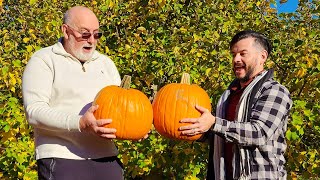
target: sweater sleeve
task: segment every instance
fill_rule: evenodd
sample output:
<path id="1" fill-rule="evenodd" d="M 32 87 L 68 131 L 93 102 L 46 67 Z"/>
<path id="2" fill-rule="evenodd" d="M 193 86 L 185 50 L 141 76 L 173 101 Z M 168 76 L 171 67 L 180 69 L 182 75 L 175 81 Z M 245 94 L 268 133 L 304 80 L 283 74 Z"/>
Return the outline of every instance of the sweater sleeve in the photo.
<path id="1" fill-rule="evenodd" d="M 27 119 L 28 121 L 33 127 L 57 131 L 80 131 L 79 126 L 79 121 L 81 116 L 74 114 L 70 114 L 65 112 L 61 112 L 54 109 L 49 106 L 51 94 L 54 75 L 52 64 L 44 59 L 34 55 L 29 61 L 24 71 L 22 79 L 22 87 L 23 101 Z"/>

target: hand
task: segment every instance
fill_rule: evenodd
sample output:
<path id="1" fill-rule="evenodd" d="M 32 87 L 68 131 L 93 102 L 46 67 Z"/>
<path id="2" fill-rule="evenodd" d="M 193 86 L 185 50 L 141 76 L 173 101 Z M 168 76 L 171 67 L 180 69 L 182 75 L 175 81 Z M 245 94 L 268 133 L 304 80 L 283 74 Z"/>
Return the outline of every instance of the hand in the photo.
<path id="1" fill-rule="evenodd" d="M 90 132 L 95 134 L 103 138 L 110 139 L 116 138 L 115 134 L 116 130 L 117 129 L 111 128 L 106 128 L 102 126 L 104 126 L 111 123 L 113 121 L 110 119 L 106 119 L 96 120 L 96 119 L 93 114 L 94 111 L 98 109 L 98 105 L 93 105 L 95 106 L 91 106 L 82 117 L 81 117 L 79 122 L 80 128 L 81 131 Z"/>
<path id="2" fill-rule="evenodd" d="M 198 118 L 186 118 L 181 120 L 180 122 L 183 123 L 192 123 L 189 125 L 185 126 L 181 126 L 179 129 L 183 135 L 193 136 L 194 135 L 201 134 L 208 131 L 210 128 L 215 122 L 215 116 L 212 115 L 209 111 L 209 110 L 203 107 L 196 105 L 196 107 L 195 107 L 201 114 L 202 115 Z"/>

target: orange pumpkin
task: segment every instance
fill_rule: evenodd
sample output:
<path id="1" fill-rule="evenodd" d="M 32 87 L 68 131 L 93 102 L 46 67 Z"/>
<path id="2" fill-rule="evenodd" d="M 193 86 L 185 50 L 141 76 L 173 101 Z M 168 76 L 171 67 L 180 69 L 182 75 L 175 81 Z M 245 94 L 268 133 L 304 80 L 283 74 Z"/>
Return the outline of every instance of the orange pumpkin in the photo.
<path id="1" fill-rule="evenodd" d="M 174 139 L 187 140 L 193 141 L 200 138 L 201 134 L 193 136 L 189 136 L 181 135 L 181 131 L 177 130 L 180 126 L 189 125 L 185 123 L 178 122 L 184 118 L 196 118 L 201 116 L 201 113 L 195 109 L 195 105 L 199 105 L 211 111 L 211 104 L 210 99 L 206 91 L 197 85 L 194 84 L 190 85 L 190 77 L 188 73 L 184 73 L 182 78 L 181 83 L 172 83 L 165 86 L 160 89 L 155 98 L 153 102 L 154 126 L 157 131 L 162 135 L 166 137 Z"/>
<path id="2" fill-rule="evenodd" d="M 135 89 L 130 89 L 131 77 L 129 76 L 125 76 L 122 82 L 120 87 L 112 85 L 104 88 L 98 93 L 95 99 L 94 103 L 100 106 L 94 113 L 94 115 L 97 120 L 102 119 L 112 119 L 112 122 L 104 127 L 110 128 L 114 128 L 117 130 L 115 134 L 117 139 L 133 140 L 137 140 L 143 138 L 150 130 L 152 126 L 153 117 L 152 106 L 147 96 L 140 91 Z"/>

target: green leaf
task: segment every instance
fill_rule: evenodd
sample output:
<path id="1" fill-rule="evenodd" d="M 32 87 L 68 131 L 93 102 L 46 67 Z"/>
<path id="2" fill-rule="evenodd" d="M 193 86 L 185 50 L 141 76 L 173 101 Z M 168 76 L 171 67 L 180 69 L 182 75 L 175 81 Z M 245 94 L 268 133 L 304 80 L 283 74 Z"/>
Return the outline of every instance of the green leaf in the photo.
<path id="1" fill-rule="evenodd" d="M 6 132 L 8 132 L 10 129 L 10 125 L 8 124 L 4 126 L 3 130 Z"/>
<path id="2" fill-rule="evenodd" d="M 19 60 L 15 60 L 11 63 L 13 63 L 14 67 L 21 67 L 21 61 Z"/>
<path id="3" fill-rule="evenodd" d="M 294 112 L 292 115 L 292 124 L 295 125 L 302 125 L 303 123 L 303 119 L 298 112 Z"/>
<path id="4" fill-rule="evenodd" d="M 3 77 L 5 74 L 6 76 L 9 70 L 9 67 L 8 66 L 4 66 L 2 69 L 2 73 Z"/>

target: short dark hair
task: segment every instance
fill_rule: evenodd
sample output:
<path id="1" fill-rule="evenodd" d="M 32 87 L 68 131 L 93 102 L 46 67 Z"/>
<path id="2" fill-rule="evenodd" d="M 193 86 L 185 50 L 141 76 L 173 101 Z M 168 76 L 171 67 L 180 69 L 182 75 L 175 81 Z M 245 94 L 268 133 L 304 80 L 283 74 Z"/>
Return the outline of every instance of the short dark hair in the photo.
<path id="1" fill-rule="evenodd" d="M 262 34 L 261 33 L 250 30 L 245 30 L 237 33 L 232 39 L 229 46 L 230 48 L 230 50 L 233 46 L 235 44 L 239 41 L 243 39 L 249 38 L 250 37 L 255 38 L 255 43 L 256 43 L 266 50 L 268 52 L 268 56 L 270 55 L 272 50 L 272 46 L 268 38 Z"/>

